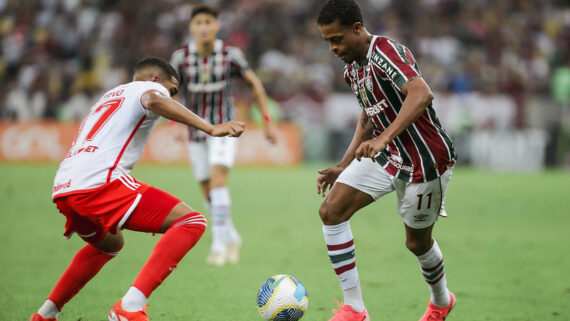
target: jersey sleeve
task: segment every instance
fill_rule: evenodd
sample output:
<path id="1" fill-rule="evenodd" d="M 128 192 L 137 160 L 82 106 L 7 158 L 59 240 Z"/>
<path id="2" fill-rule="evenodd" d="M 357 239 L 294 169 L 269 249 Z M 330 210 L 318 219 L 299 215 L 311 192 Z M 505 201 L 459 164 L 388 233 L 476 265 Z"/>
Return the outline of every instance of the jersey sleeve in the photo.
<path id="1" fill-rule="evenodd" d="M 386 76 L 397 88 L 401 90 L 404 84 L 417 77 L 421 77 L 421 73 L 417 64 L 412 54 L 408 48 L 399 43 L 387 38 L 379 39 L 377 44 L 373 48 L 371 55 L 371 61 L 374 66 L 382 71 Z"/>
<path id="2" fill-rule="evenodd" d="M 163 95 L 170 98 L 170 94 L 167 88 L 158 83 L 150 81 L 145 81 L 141 87 L 138 97 L 138 101 L 140 102 L 140 100 L 143 94 L 148 91 L 153 90 L 157 90 Z M 151 110 L 144 108 L 141 103 L 141 108 L 142 108 L 145 115 L 150 118 L 156 118 L 160 116 Z"/>
<path id="3" fill-rule="evenodd" d="M 235 47 L 228 47 L 228 57 L 230 61 L 232 69 L 232 75 L 237 75 L 241 77 L 245 76 L 246 72 L 250 67 L 242 51 Z"/>

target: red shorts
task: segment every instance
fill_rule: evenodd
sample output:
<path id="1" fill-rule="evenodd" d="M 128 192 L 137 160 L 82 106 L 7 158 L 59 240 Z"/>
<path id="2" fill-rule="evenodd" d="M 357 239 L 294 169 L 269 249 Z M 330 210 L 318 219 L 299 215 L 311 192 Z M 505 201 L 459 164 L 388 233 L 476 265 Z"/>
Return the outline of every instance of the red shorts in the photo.
<path id="1" fill-rule="evenodd" d="M 133 190 L 132 185 L 128 186 L 124 185 L 119 178 L 109 183 L 85 193 L 67 195 L 53 200 L 59 210 L 66 218 L 66 222 L 64 236 L 68 238 L 75 232 L 86 241 L 90 243 L 96 243 L 102 240 L 109 231 L 115 233 L 117 227 L 153 233 L 158 232 L 159 228 L 174 206 L 182 201 L 175 197 L 140 181 L 136 181 L 139 187 Z"/>

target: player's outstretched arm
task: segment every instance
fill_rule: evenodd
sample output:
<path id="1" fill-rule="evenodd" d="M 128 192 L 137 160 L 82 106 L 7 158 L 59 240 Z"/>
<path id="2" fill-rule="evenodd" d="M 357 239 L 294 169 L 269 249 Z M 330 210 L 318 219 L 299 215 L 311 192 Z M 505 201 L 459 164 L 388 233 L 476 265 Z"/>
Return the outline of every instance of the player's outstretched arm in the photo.
<path id="1" fill-rule="evenodd" d="M 173 99 L 165 96 L 156 90 L 150 90 L 142 94 L 140 101 L 143 107 L 152 111 L 168 119 L 194 127 L 212 136 L 228 136 L 237 137 L 241 135 L 245 128 L 245 123 L 237 121 L 230 121 L 217 125 L 213 125 L 207 122 L 195 114 Z"/>
<path id="2" fill-rule="evenodd" d="M 255 101 L 263 116 L 263 124 L 262 124 L 266 139 L 272 144 L 275 144 L 277 141 L 277 137 L 276 130 L 273 123 L 268 111 L 267 103 L 268 99 L 265 90 L 261 81 L 252 69 L 248 69 L 244 76 L 244 81 L 252 91 Z"/>
<path id="3" fill-rule="evenodd" d="M 344 155 L 342 161 L 337 165 L 344 169 L 345 167 L 349 165 L 351 161 L 355 158 L 355 153 L 358 148 L 361 144 L 363 142 L 373 138 L 373 127 L 371 122 L 368 116 L 365 111 L 362 111 L 360 117 L 359 122 L 355 130 L 355 133 L 351 142 Z"/>
<path id="4" fill-rule="evenodd" d="M 373 137 L 372 132 L 373 127 L 366 113 L 363 111 L 361 114 L 360 119 L 355 131 L 352 141 L 339 164 L 335 166 L 322 170 L 318 171 L 319 175 L 317 182 L 317 193 L 325 197 L 328 189 L 330 189 L 340 174 L 352 161 L 355 157 L 356 150 L 361 144 L 363 142 Z"/>
<path id="5" fill-rule="evenodd" d="M 212 132 L 208 133 L 209 135 L 219 137 L 223 136 L 238 137 L 242 134 L 245 129 L 245 123 L 240 121 L 231 120 L 230 121 L 215 125 L 214 124 Z"/>

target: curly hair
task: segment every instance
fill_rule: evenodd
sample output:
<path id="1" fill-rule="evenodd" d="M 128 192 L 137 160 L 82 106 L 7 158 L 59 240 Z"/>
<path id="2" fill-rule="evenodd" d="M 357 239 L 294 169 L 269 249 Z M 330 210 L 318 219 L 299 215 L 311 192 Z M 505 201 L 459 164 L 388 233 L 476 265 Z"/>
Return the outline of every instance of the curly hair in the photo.
<path id="1" fill-rule="evenodd" d="M 357 22 L 363 23 L 363 20 L 360 8 L 357 3 L 353 0 L 328 0 L 325 4 L 320 10 L 317 19 L 317 23 L 320 25 L 327 25 L 332 23 L 338 21 L 340 25 L 347 26 L 352 25 Z"/>
<path id="2" fill-rule="evenodd" d="M 144 69 L 148 67 L 156 67 L 168 77 L 173 77 L 180 81 L 178 74 L 174 68 L 167 62 L 160 58 L 151 57 L 153 58 L 146 58 L 141 60 L 136 64 L 135 68 L 135 72 L 139 70 Z"/>

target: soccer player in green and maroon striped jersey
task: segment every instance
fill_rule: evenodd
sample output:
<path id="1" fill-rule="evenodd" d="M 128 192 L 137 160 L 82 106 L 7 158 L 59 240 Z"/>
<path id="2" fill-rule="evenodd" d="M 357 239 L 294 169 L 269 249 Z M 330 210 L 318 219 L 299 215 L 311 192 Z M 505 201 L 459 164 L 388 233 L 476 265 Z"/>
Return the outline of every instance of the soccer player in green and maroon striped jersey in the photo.
<path id="1" fill-rule="evenodd" d="M 236 47 L 229 46 L 222 40 L 217 38 L 220 25 L 217 8 L 207 5 L 195 5 L 192 10 L 189 28 L 193 38 L 189 43 L 173 52 L 171 62 L 180 75 L 180 97 L 189 109 L 212 124 L 218 124 L 235 118 L 234 104 L 231 95 L 231 82 L 233 78 L 241 78 L 251 90 L 256 103 L 263 115 L 263 129 L 267 140 L 272 144 L 276 142 L 276 133 L 267 106 L 267 97 L 262 83 L 250 67 L 241 51 Z M 223 137 L 208 137 L 188 126 L 190 160 L 195 178 L 200 182 L 207 209 L 211 214 L 212 245 L 206 262 L 219 267 L 227 262 L 233 263 L 237 262 L 241 239 L 232 222 L 230 213 L 231 207 L 231 200 L 227 182 L 228 174 L 234 163 L 237 144 L 237 138 Z"/>
<path id="2" fill-rule="evenodd" d="M 444 209 L 443 202 L 456 157 L 451 140 L 441 125 L 432 106 L 433 94 L 423 78 L 417 63 L 409 49 L 403 45 L 389 38 L 370 34 L 364 27 L 359 6 L 352 0 L 329 0 L 320 10 L 317 21 L 322 38 L 328 42 L 330 51 L 347 64 L 344 70 L 344 78 L 356 97 L 362 111 L 353 139 L 340 163 L 336 166 L 320 171 L 317 181 L 317 192 L 326 197 L 319 210 L 328 253 L 344 294 L 344 302 L 331 320 L 337 321 L 352 320 L 370 320 L 362 298 L 355 258 L 355 248 L 349 220 L 355 212 L 390 192 L 397 191 L 398 211 L 405 225 L 407 247 L 417 258 L 422 274 L 430 289 L 431 295 L 427 310 L 419 321 L 443 321 L 456 302 L 455 296 L 447 288 L 442 252 L 432 236 L 432 229 L 439 216 L 447 216 Z"/>

